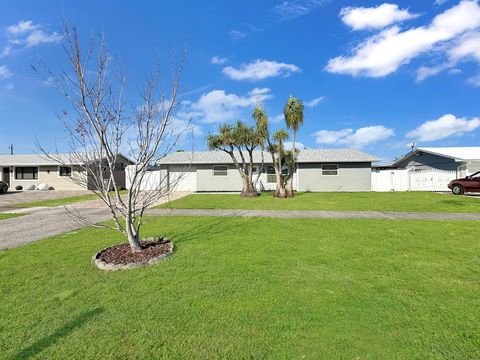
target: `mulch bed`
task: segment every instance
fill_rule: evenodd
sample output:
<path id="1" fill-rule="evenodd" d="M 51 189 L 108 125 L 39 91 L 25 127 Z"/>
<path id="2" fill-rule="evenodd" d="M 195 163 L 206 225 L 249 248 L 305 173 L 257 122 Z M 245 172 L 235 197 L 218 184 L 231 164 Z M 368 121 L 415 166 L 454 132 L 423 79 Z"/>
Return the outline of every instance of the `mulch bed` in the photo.
<path id="1" fill-rule="evenodd" d="M 171 249 L 170 242 L 162 238 L 151 241 L 142 241 L 143 250 L 139 252 L 132 252 L 129 244 L 127 243 L 116 245 L 102 252 L 98 258 L 100 260 L 110 264 L 121 264 L 128 265 L 126 264 L 146 262 L 160 255 L 168 253 Z"/>

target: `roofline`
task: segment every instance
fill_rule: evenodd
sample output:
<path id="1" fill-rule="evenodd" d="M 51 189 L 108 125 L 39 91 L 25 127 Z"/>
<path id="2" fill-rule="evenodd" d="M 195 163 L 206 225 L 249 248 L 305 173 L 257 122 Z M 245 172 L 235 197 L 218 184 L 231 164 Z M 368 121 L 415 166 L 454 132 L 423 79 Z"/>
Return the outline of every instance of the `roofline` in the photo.
<path id="1" fill-rule="evenodd" d="M 381 159 L 367 159 L 363 160 L 334 160 L 322 161 L 320 160 L 316 161 L 296 161 L 296 163 L 371 163 L 381 161 Z M 187 164 L 185 165 L 192 164 L 202 165 L 215 164 L 226 164 L 226 162 L 193 162 L 195 161 L 187 162 L 171 161 L 165 162 L 159 161 L 155 164 L 162 165 L 166 165 Z M 271 161 L 264 161 L 265 164 L 274 163 Z M 254 164 L 262 164 L 259 162 L 254 162 Z M 233 163 L 233 161 L 229 161 L 228 164 Z"/>
<path id="2" fill-rule="evenodd" d="M 52 162 L 48 162 L 24 163 L 19 163 L 18 166 L 48 166 L 65 165 L 76 166 L 80 166 L 85 165 L 85 163 L 77 162 L 63 162 L 63 163 L 58 161 L 52 160 Z M 42 154 L 38 154 L 32 153 L 34 154 L 12 154 L 14 155 L 8 154 L 0 155 L 1 156 L 7 156 L 26 155 L 24 156 L 34 155 L 38 156 L 42 159 L 43 159 Z M 122 153 L 118 153 L 118 156 L 122 156 L 123 157 L 131 163 L 134 164 L 136 163 L 133 160 L 126 156 Z M 4 167 L 9 166 L 17 166 L 15 163 L 0 163 L 0 166 Z M 55 154 L 58 155 L 70 155 L 67 153 L 63 153 L 65 154 Z"/>
<path id="3" fill-rule="evenodd" d="M 420 151 L 421 152 L 452 159 L 456 161 L 476 161 L 472 159 L 463 159 L 451 156 L 449 156 L 445 154 L 438 153 L 433 151 L 427 150 L 424 148 L 416 148 L 403 156 L 399 159 L 391 163 L 392 166 L 396 166 L 401 162 L 415 155 Z"/>

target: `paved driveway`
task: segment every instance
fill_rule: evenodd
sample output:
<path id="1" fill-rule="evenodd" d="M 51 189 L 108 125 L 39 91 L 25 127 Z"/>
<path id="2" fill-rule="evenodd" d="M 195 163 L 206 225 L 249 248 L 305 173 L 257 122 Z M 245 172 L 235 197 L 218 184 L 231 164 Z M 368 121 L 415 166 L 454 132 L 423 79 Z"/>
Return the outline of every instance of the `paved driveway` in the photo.
<path id="1" fill-rule="evenodd" d="M 6 193 L 0 195 L 0 209 L 9 207 L 15 204 L 32 202 L 37 201 L 49 200 L 82 195 L 91 194 L 91 191 L 81 190 L 63 190 L 43 191 L 34 190 L 30 191 L 10 191 Z"/>
<path id="2" fill-rule="evenodd" d="M 99 200 L 91 200 L 65 206 L 34 208 L 18 208 L 8 212 L 13 212 L 27 214 L 22 216 L 3 220 L 0 221 L 0 250 L 20 246 L 32 242 L 79 229 L 87 225 L 83 222 L 79 221 L 68 213 L 66 209 L 72 212 L 78 211 L 81 215 L 89 219 L 90 222 L 95 223 L 102 222 L 110 219 L 109 211 L 105 208 Z M 189 194 L 186 192 L 178 192 L 159 200 L 158 204 L 174 200 Z M 32 199 L 31 197 L 30 202 L 39 198 Z M 157 209 L 150 209 L 153 212 Z"/>

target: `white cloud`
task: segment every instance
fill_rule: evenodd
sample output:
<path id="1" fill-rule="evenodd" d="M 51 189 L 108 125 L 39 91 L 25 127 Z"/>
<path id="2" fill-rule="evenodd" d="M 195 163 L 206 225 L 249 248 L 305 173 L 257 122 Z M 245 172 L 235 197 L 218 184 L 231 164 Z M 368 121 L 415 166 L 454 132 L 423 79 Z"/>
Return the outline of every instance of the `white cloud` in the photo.
<path id="1" fill-rule="evenodd" d="M 260 59 L 257 59 L 250 63 L 246 64 L 241 64 L 238 69 L 230 66 L 222 69 L 223 73 L 231 79 L 236 80 L 260 80 L 272 77 L 282 76 L 287 77 L 293 73 L 301 72 L 301 69 L 295 65 Z"/>
<path id="2" fill-rule="evenodd" d="M 314 107 L 318 105 L 321 102 L 325 100 L 325 96 L 320 96 L 304 103 L 305 106 L 308 107 Z"/>
<path id="3" fill-rule="evenodd" d="M 420 82 L 424 80 L 429 77 L 436 75 L 448 68 L 450 66 L 447 64 L 440 64 L 440 65 L 428 67 L 429 66 L 422 66 L 417 70 L 416 75 L 416 82 Z"/>
<path id="4" fill-rule="evenodd" d="M 42 44 L 57 43 L 62 40 L 62 36 L 55 32 L 51 33 L 47 33 L 42 30 L 35 30 L 29 34 L 25 39 L 17 40 L 16 44 L 25 44 L 26 47 L 30 47 L 35 46 Z"/>
<path id="5" fill-rule="evenodd" d="M 211 59 L 211 63 L 214 64 L 224 64 L 227 60 L 227 58 L 217 56 L 213 56 Z"/>
<path id="6" fill-rule="evenodd" d="M 434 3 L 435 5 L 440 6 L 446 3 L 448 0 L 435 0 Z"/>
<path id="7" fill-rule="evenodd" d="M 23 20 L 18 23 L 7 27 L 6 29 L 9 34 L 16 36 L 21 35 L 27 33 L 29 33 L 39 28 L 39 24 L 35 24 L 31 21 L 25 21 Z"/>
<path id="8" fill-rule="evenodd" d="M 324 4 L 328 1 L 325 0 L 288 0 L 276 5 L 272 10 L 277 13 L 282 21 L 289 20 L 305 15 L 309 13 L 315 9 L 315 8 Z"/>
<path id="9" fill-rule="evenodd" d="M 8 45 L 4 47 L 0 53 L 0 58 L 2 58 L 11 55 L 13 51 L 13 47 L 10 45 Z"/>
<path id="10" fill-rule="evenodd" d="M 284 118 L 284 114 L 278 114 L 273 116 L 269 119 L 271 123 L 278 123 L 282 121 L 284 121 L 285 117 Z"/>
<path id="11" fill-rule="evenodd" d="M 0 65 L 0 79 L 6 79 L 10 78 L 13 74 L 12 73 L 8 68 L 8 67 L 4 65 Z"/>
<path id="12" fill-rule="evenodd" d="M 459 61 L 466 59 L 473 59 L 480 62 L 480 32 L 470 32 L 460 37 L 458 41 L 453 48 L 450 49 L 448 53 L 450 61 L 450 63 L 455 64 Z"/>
<path id="13" fill-rule="evenodd" d="M 407 133 L 407 137 L 413 138 L 419 141 L 433 141 L 443 139 L 452 136 L 458 136 L 476 129 L 480 126 L 480 118 L 474 118 L 470 120 L 463 118 L 458 118 L 454 115 L 450 114 L 446 114 L 436 120 L 426 121 L 414 130 Z"/>
<path id="14" fill-rule="evenodd" d="M 236 30 L 231 30 L 229 33 L 231 40 L 235 41 L 243 38 L 247 36 L 248 35 L 240 31 Z"/>
<path id="15" fill-rule="evenodd" d="M 475 87 L 480 87 L 480 74 L 478 74 L 476 75 L 471 77 L 467 79 L 467 83 Z"/>
<path id="16" fill-rule="evenodd" d="M 369 8 L 363 7 L 346 7 L 341 9 L 340 15 L 342 22 L 349 26 L 354 30 L 375 29 L 380 29 L 395 23 L 415 18 L 419 16 L 418 14 L 410 13 L 408 9 L 399 9 L 398 5 L 394 4 L 385 3 L 378 6 Z"/>
<path id="17" fill-rule="evenodd" d="M 306 147 L 303 143 L 299 142 L 297 142 L 295 143 L 295 147 L 297 150 L 301 150 L 306 148 Z M 284 148 L 287 150 L 291 150 L 293 145 L 292 142 L 288 141 L 284 143 Z"/>
<path id="18" fill-rule="evenodd" d="M 459 37 L 446 46 L 441 49 L 447 54 L 448 59 L 439 65 L 429 67 L 425 66 L 420 67 L 417 71 L 417 81 L 422 81 L 428 77 L 436 75 L 441 72 L 455 67 L 460 61 L 473 60 L 480 64 L 480 32 L 476 31 L 471 31 Z"/>
<path id="19" fill-rule="evenodd" d="M 424 53 L 432 50 L 434 46 L 454 39 L 468 31 L 476 29 L 480 26 L 480 7 L 476 0 L 463 0 L 457 5 L 436 16 L 429 25 L 403 31 L 397 26 L 390 27 L 368 38 L 355 47 L 351 56 L 340 56 L 329 60 L 326 70 L 332 73 L 347 74 L 354 76 L 381 77 L 388 75 L 396 71 L 400 66 L 409 62 L 414 58 Z"/>
<path id="20" fill-rule="evenodd" d="M 6 31 L 8 39 L 8 44 L 2 50 L 0 54 L 1 57 L 9 56 L 15 51 L 44 44 L 58 43 L 62 40 L 62 36 L 56 32 L 48 32 L 42 29 L 41 25 L 36 24 L 29 20 L 25 21 L 23 20 L 16 24 L 7 27 Z"/>
<path id="21" fill-rule="evenodd" d="M 180 135 L 184 137 L 191 136 L 198 137 L 204 134 L 200 126 L 194 123 L 189 120 L 185 120 L 177 117 L 174 117 L 172 121 L 171 127 L 173 130 L 172 135 L 176 136 Z"/>
<path id="22" fill-rule="evenodd" d="M 273 97 L 268 88 L 254 88 L 244 96 L 231 93 L 226 93 L 225 90 L 214 90 L 202 95 L 196 102 L 184 102 L 181 111 L 177 114 L 179 118 L 188 120 L 195 119 L 204 123 L 228 122 L 238 120 L 240 116 L 244 115 L 245 110 L 252 108 L 259 102 L 262 102 Z"/>
<path id="23" fill-rule="evenodd" d="M 316 139 L 316 144 L 337 145 L 344 145 L 356 148 L 360 148 L 385 139 L 394 135 L 394 130 L 380 125 L 376 126 L 372 126 L 360 128 L 356 130 L 352 129 L 343 129 L 339 131 L 322 130 L 315 133 L 313 135 Z"/>

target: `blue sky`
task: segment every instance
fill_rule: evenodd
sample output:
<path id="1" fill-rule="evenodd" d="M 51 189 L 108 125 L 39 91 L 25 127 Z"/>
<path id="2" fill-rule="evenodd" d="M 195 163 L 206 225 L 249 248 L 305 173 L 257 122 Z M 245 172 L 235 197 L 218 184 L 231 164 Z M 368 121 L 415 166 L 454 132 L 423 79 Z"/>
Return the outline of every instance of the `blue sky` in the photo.
<path id="1" fill-rule="evenodd" d="M 105 1 L 20 1 L 2 3 L 0 22 L 0 153 L 7 153 L 9 144 L 13 143 L 17 153 L 36 152 L 35 137 L 43 144 L 57 143 L 60 148 L 65 144 L 62 129 L 56 115 L 66 108 L 66 102 L 55 89 L 30 69 L 39 57 L 58 73 L 67 68 L 59 34 L 62 18 L 77 25 L 85 42 L 90 34 L 103 30 L 111 52 L 120 58 L 129 76 L 131 103 L 135 105 L 135 91 L 154 67 L 155 58 L 159 53 L 167 79 L 173 54 L 188 43 L 187 59 L 182 80 L 185 101 L 179 119 L 191 119 L 195 130 L 194 149 L 205 150 L 205 135 L 217 129 L 220 123 L 242 119 L 250 122 L 251 107 L 261 98 L 271 118 L 273 130 L 284 125 L 281 116 L 283 105 L 290 94 L 299 97 L 306 103 L 304 125 L 299 132 L 298 141 L 310 148 L 334 148 L 357 147 L 388 161 L 408 151 L 406 144 L 415 141 L 418 146 L 479 146 L 480 124 L 480 70 L 480 4 L 475 0 L 371 1 L 323 0 L 251 1 L 141 1 L 131 2 Z M 182 147 L 189 149 L 192 145 L 186 142 Z"/>

